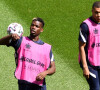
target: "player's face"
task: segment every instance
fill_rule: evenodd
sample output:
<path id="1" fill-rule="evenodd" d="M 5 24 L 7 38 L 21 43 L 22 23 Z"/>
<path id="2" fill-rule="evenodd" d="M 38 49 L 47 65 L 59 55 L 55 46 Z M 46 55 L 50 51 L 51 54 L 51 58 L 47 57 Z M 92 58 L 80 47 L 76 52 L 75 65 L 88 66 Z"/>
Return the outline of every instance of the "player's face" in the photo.
<path id="1" fill-rule="evenodd" d="M 42 31 L 43 33 L 42 23 L 38 21 L 34 21 L 31 23 L 30 30 L 30 35 L 34 37 L 38 36 Z"/>
<path id="2" fill-rule="evenodd" d="M 100 8 L 98 8 L 94 7 L 92 10 L 92 16 L 94 20 L 98 23 L 100 23 Z"/>

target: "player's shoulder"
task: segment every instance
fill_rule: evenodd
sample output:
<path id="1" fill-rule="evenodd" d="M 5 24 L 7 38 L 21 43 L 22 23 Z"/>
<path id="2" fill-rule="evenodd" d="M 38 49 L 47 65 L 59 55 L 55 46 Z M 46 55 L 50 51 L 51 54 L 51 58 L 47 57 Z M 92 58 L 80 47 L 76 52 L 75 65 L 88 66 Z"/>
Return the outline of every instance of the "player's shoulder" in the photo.
<path id="1" fill-rule="evenodd" d="M 52 48 L 52 45 L 48 43 L 44 43 L 45 46 L 49 48 Z"/>
<path id="2" fill-rule="evenodd" d="M 92 16 L 88 18 L 83 21 L 80 25 L 81 28 L 87 28 L 92 25 L 94 24 L 92 23 L 98 24 L 93 20 Z"/>
<path id="3" fill-rule="evenodd" d="M 24 39 L 30 40 L 35 43 L 39 45 L 45 45 L 43 44 L 46 43 L 41 40 L 40 39 L 36 41 L 33 40 L 28 36 L 23 38 L 26 38 Z"/>
<path id="4" fill-rule="evenodd" d="M 87 23 L 86 22 L 87 20 L 91 20 L 90 16 L 89 18 L 88 18 L 85 20 L 80 24 L 80 28 L 81 32 L 89 32 L 89 27 Z"/>
<path id="5" fill-rule="evenodd" d="M 80 26 L 80 28 L 88 28 L 88 25 L 84 22 L 82 22 Z"/>
<path id="6" fill-rule="evenodd" d="M 91 19 L 90 17 L 88 18 L 83 21 L 82 22 L 80 25 L 81 28 L 88 28 L 87 20 L 88 21 L 92 20 Z"/>
<path id="7" fill-rule="evenodd" d="M 89 32 L 89 28 L 87 24 L 84 22 L 80 25 L 80 31 L 84 33 Z"/>
<path id="8" fill-rule="evenodd" d="M 33 41 L 36 43 L 41 45 L 45 45 L 52 46 L 50 44 L 45 42 L 40 39 L 37 41 Z"/>

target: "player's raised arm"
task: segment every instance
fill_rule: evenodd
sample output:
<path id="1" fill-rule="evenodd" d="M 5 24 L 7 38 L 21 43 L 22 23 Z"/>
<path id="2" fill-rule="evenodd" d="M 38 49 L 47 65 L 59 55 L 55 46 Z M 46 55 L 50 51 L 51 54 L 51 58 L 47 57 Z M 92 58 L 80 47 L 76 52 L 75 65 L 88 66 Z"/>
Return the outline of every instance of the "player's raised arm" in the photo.
<path id="1" fill-rule="evenodd" d="M 10 38 L 11 40 L 11 35 L 7 35 L 9 36 L 6 36 L 0 39 L 0 45 L 8 45 L 9 43 Z"/>
<path id="2" fill-rule="evenodd" d="M 12 35 L 8 35 L 0 39 L 0 45 L 10 45 L 8 44 L 12 41 L 10 40 L 14 40 L 14 41 L 20 38 L 17 34 L 10 34 Z"/>
<path id="3" fill-rule="evenodd" d="M 18 39 L 20 39 L 20 38 L 23 34 L 23 27 L 18 23 L 12 23 L 8 26 L 7 31 L 8 34 L 10 34 L 0 39 L 0 45 L 9 45 L 9 44 L 12 40 L 15 41 Z"/>

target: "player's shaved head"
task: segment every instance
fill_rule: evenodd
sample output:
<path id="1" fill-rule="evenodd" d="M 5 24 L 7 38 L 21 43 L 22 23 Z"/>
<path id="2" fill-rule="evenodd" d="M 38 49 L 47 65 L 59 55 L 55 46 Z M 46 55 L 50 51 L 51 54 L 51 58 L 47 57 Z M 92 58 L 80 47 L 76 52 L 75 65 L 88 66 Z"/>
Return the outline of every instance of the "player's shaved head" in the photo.
<path id="1" fill-rule="evenodd" d="M 96 8 L 100 8 L 100 1 L 97 1 L 93 3 L 92 9 Z"/>

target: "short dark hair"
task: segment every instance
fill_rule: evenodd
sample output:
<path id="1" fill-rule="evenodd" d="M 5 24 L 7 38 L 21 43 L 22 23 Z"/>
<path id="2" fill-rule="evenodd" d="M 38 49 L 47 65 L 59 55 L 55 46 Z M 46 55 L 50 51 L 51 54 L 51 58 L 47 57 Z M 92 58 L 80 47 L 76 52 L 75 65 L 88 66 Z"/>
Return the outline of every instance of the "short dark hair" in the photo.
<path id="1" fill-rule="evenodd" d="M 44 22 L 42 18 L 36 17 L 31 20 L 33 21 L 38 21 L 42 23 L 42 27 L 44 27 Z"/>
<path id="2" fill-rule="evenodd" d="M 100 8 L 100 1 L 97 1 L 93 3 L 92 10 L 94 7 L 99 8 Z"/>

